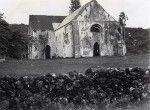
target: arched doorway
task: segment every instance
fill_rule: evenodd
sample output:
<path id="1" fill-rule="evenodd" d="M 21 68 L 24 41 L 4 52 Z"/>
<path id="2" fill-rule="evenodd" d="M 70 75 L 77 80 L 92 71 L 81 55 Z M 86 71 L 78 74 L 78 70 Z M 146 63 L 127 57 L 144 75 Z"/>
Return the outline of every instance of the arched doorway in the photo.
<path id="1" fill-rule="evenodd" d="M 94 36 L 95 41 L 99 41 L 100 36 L 101 38 L 102 27 L 98 24 L 93 24 L 90 29 L 90 30 L 93 34 L 93 38 Z M 100 56 L 100 51 L 98 42 L 95 42 L 95 43 L 93 47 L 93 56 Z"/>
<path id="2" fill-rule="evenodd" d="M 100 53 L 99 44 L 96 42 L 93 47 L 93 56 L 100 56 Z"/>
<path id="3" fill-rule="evenodd" d="M 45 57 L 46 59 L 50 59 L 51 56 L 50 55 L 51 49 L 49 45 L 46 45 L 45 50 Z"/>

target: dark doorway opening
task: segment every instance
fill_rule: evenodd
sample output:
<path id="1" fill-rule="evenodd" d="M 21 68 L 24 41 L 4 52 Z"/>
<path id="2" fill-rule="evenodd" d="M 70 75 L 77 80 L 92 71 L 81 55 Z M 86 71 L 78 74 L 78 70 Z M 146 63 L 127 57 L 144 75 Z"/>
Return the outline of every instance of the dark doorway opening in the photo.
<path id="1" fill-rule="evenodd" d="M 93 52 L 93 56 L 100 56 L 100 52 L 99 45 L 97 42 L 94 44 Z"/>
<path id="2" fill-rule="evenodd" d="M 50 59 L 51 55 L 50 57 L 50 53 L 51 49 L 49 45 L 47 45 L 45 49 L 45 55 L 46 59 Z"/>

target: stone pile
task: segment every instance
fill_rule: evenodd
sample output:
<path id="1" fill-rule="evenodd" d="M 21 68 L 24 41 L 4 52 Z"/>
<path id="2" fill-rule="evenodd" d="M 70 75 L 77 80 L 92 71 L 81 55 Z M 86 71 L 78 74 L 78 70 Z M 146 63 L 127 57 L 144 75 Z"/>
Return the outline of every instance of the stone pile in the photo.
<path id="1" fill-rule="evenodd" d="M 83 74 L 75 72 L 70 72 L 66 74 L 48 74 L 43 76 L 35 77 L 36 78 L 25 76 L 26 77 L 15 78 L 7 76 L 5 77 L 0 78 L 0 101 L 1 103 L 5 101 L 9 102 L 8 103 L 8 108 L 16 110 L 17 108 L 28 109 L 34 107 L 42 108 L 44 106 L 53 102 L 56 102 L 65 105 L 72 103 L 76 105 L 85 105 L 94 104 L 98 102 L 101 103 L 104 99 L 109 99 L 110 103 L 117 99 L 118 99 L 125 96 L 129 96 L 131 101 L 141 100 L 149 96 L 150 84 L 150 70 L 146 69 L 138 68 L 130 68 L 122 69 L 112 68 L 109 68 L 105 69 L 99 69 L 95 70 L 89 69 Z"/>

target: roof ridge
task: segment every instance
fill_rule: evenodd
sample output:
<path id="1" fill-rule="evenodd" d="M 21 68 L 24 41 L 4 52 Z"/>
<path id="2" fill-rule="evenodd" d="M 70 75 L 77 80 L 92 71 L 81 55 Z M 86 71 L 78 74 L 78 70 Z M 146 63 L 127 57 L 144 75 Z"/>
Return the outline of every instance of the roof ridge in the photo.
<path id="1" fill-rule="evenodd" d="M 41 15 L 30 15 L 29 20 L 29 26 L 33 29 L 38 30 L 36 29 L 47 30 L 54 30 L 52 24 L 52 23 L 56 22 L 54 23 L 61 23 L 66 16 L 47 16 L 43 15 L 45 16 Z"/>
<path id="2" fill-rule="evenodd" d="M 58 16 L 62 17 L 66 17 L 63 15 L 28 15 L 31 16 L 41 16 L 54 17 L 60 17 Z"/>
<path id="3" fill-rule="evenodd" d="M 84 8 L 88 6 L 91 2 L 95 2 L 97 0 L 91 0 L 91 1 L 83 5 L 82 10 L 81 9 L 79 13 L 81 13 L 81 10 L 82 12 Z M 79 15 L 75 16 L 74 20 L 77 16 L 78 16 Z"/>
<path id="4" fill-rule="evenodd" d="M 117 22 L 117 20 L 105 10 L 102 6 L 98 3 L 99 6 L 103 8 L 104 12 L 106 13 L 111 17 L 112 17 L 113 20 Z M 96 2 L 97 2 L 97 1 L 96 0 Z"/>
<path id="5" fill-rule="evenodd" d="M 75 19 L 78 16 L 79 13 L 81 13 L 84 10 L 85 7 L 87 7 L 92 2 L 96 0 L 91 0 L 90 2 L 87 3 L 82 6 L 72 13 L 65 18 L 60 25 L 56 30 L 57 30 L 63 26 L 71 22 L 71 20 Z M 67 18 L 69 18 L 70 16 L 75 14 L 75 16 L 73 16 L 73 18 L 71 18 L 71 20 L 69 22 L 66 23 L 64 23 Z M 63 24 L 64 23 L 64 24 Z"/>
<path id="6" fill-rule="evenodd" d="M 104 14 L 105 12 L 109 17 L 107 18 L 113 21 L 117 22 L 117 20 L 106 11 L 96 0 L 92 0 L 88 2 L 82 6 L 72 13 L 66 17 L 58 27 L 56 30 L 57 30 L 64 26 L 65 25 L 66 25 L 72 21 L 73 20 L 77 18 L 82 11 L 83 13 L 83 10 L 87 7 L 93 2 L 97 4 L 98 6 L 104 10 Z"/>

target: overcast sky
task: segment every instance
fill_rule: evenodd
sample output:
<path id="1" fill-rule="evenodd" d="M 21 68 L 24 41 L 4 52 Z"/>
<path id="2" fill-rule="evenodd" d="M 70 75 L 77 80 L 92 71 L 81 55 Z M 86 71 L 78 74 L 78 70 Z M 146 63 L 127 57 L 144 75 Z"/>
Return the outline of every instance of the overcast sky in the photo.
<path id="1" fill-rule="evenodd" d="M 34 15 L 67 15 L 69 11 L 70 1 L 71 0 L 0 0 L 0 12 L 4 14 L 6 21 L 10 23 L 21 23 L 28 24 L 29 19 L 29 15 L 33 14 Z M 117 20 L 118 20 L 118 16 L 122 10 L 123 11 L 127 14 L 127 15 L 129 19 L 127 22 L 127 26 L 130 27 L 137 27 L 150 28 L 150 0 L 97 0 L 104 8 L 105 10 Z M 92 0 L 80 0 L 82 5 Z"/>

